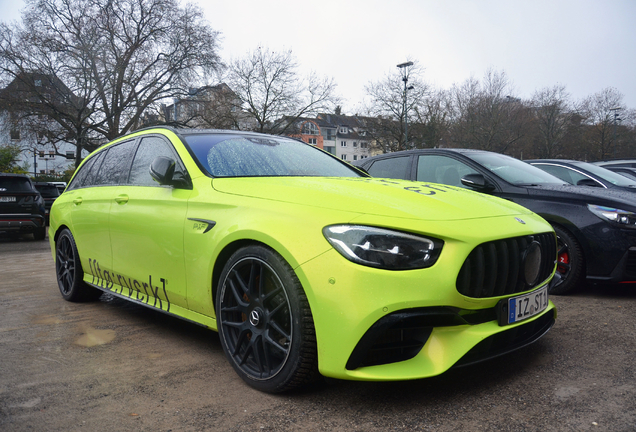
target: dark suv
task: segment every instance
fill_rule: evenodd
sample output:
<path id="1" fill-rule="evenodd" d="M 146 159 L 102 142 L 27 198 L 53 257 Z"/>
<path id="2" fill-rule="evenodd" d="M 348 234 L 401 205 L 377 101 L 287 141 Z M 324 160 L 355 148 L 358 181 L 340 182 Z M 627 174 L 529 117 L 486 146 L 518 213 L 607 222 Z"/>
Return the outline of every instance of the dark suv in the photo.
<path id="1" fill-rule="evenodd" d="M 46 236 L 45 213 L 45 204 L 43 198 L 35 188 L 31 180 L 28 176 L 19 174 L 6 174 L 0 173 L 0 232 L 19 233 L 33 233 L 35 240 L 43 240 Z"/>
<path id="2" fill-rule="evenodd" d="M 45 206 L 45 211 L 46 223 L 48 226 L 49 220 L 49 216 L 51 207 L 54 201 L 58 198 L 60 194 L 59 190 L 55 184 L 46 182 L 37 182 L 33 184 L 37 190 L 41 195 L 44 200 Z"/>

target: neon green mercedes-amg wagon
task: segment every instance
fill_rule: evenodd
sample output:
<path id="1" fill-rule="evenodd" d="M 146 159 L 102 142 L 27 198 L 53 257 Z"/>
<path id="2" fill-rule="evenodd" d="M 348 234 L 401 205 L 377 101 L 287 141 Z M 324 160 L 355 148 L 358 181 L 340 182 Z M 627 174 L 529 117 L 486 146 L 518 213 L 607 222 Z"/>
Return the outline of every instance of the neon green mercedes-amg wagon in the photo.
<path id="1" fill-rule="evenodd" d="M 516 204 L 451 186 L 371 178 L 329 154 L 293 139 L 245 132 L 154 128 L 127 135 L 97 150 L 83 161 L 64 193 L 55 201 L 50 214 L 50 238 L 61 296 L 70 301 L 95 300 L 103 291 L 218 331 L 225 354 L 240 377 L 258 390 L 279 392 L 308 383 L 320 375 L 353 380 L 403 380 L 434 376 L 446 370 L 497 356 L 534 342 L 550 329 L 557 315 L 546 291 L 556 268 L 556 236 L 547 222 Z"/>

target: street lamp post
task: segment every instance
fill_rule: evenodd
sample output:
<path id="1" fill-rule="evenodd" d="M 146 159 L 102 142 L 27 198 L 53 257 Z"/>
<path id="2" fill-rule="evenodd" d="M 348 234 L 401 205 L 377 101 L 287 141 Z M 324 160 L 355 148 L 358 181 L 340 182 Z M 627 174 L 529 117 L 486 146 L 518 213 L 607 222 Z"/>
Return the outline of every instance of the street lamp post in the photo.
<path id="1" fill-rule="evenodd" d="M 613 127 L 613 142 L 612 149 L 613 157 L 616 158 L 616 150 L 617 144 L 616 146 L 617 126 L 617 121 L 620 121 L 618 110 L 619 111 L 623 109 L 620 107 L 616 107 L 609 110 L 614 112 Z"/>
<path id="2" fill-rule="evenodd" d="M 408 123 L 407 100 L 407 90 L 413 88 L 412 86 L 407 88 L 408 78 L 408 67 L 413 65 L 413 61 L 409 61 L 404 63 L 398 64 L 397 67 L 401 69 L 402 77 L 402 81 L 404 82 L 403 105 L 404 121 L 405 141 L 405 145 L 408 149 Z"/>

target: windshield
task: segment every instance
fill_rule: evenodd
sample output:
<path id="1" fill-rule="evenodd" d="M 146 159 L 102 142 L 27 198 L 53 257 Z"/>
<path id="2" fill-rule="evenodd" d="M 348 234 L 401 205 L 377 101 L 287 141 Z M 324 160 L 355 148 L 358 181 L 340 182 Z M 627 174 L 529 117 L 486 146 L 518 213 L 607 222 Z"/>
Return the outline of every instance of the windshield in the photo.
<path id="1" fill-rule="evenodd" d="M 515 185 L 521 186 L 540 185 L 563 185 L 564 181 L 540 169 L 520 160 L 501 154 L 485 152 L 478 152 L 474 153 L 464 154 L 479 163 L 504 180 Z"/>
<path id="2" fill-rule="evenodd" d="M 636 187 L 636 182 L 625 177 L 619 174 L 602 167 L 593 164 L 582 162 L 576 162 L 572 164 L 588 171 L 602 179 L 611 183 L 617 186 L 626 187 Z"/>
<path id="3" fill-rule="evenodd" d="M 230 134 L 203 134 L 201 135 L 185 135 L 185 140 L 201 167 L 210 175 L 214 177 L 306 176 L 345 177 L 362 177 L 359 172 L 345 163 L 307 144 L 282 137 L 257 136 Z"/>

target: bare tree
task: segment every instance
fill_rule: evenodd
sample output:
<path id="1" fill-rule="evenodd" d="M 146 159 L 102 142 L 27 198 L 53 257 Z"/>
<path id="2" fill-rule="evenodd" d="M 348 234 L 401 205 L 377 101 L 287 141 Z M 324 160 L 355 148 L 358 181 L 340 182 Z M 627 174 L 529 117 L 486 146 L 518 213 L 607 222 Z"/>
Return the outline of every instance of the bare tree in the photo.
<path id="1" fill-rule="evenodd" d="M 532 98 L 531 103 L 534 116 L 536 135 L 534 142 L 534 148 L 537 156 L 541 158 L 551 158 L 562 157 L 564 150 L 564 139 L 567 134 L 572 121 L 573 113 L 573 109 L 570 102 L 570 95 L 565 91 L 565 86 L 557 85 L 557 86 L 542 89 L 535 92 Z"/>
<path id="2" fill-rule="evenodd" d="M 482 83 L 473 78 L 467 80 L 462 86 L 454 86 L 451 91 L 453 127 L 451 137 L 453 146 L 475 148 L 503 153 L 512 152 L 514 148 L 528 133 L 529 115 L 527 108 L 521 100 L 515 96 L 511 85 L 505 73 L 489 70 L 485 75 Z"/>
<path id="3" fill-rule="evenodd" d="M 77 145 L 78 159 L 83 146 L 92 149 L 97 145 L 90 138 L 112 139 L 137 128 L 145 110 L 162 100 L 187 94 L 188 88 L 217 69 L 220 63 L 217 53 L 217 35 L 207 24 L 199 7 L 189 4 L 181 8 L 177 0 L 28 0 L 20 25 L 0 25 L 0 71 L 6 81 L 22 80 L 34 99 L 23 111 L 26 116 L 46 115 L 60 125 L 60 132 Z M 63 103 L 53 104 L 28 77 L 34 73 L 42 74 L 62 83 L 72 94 L 59 93 Z"/>
<path id="4" fill-rule="evenodd" d="M 628 112 L 623 104 L 623 96 L 619 91 L 614 88 L 607 88 L 587 98 L 580 104 L 579 111 L 584 118 L 584 123 L 587 127 L 584 136 L 585 141 L 587 145 L 587 155 L 592 159 L 602 159 L 616 157 L 617 149 L 615 135 L 617 118 L 621 111 Z"/>
<path id="5" fill-rule="evenodd" d="M 264 47 L 259 47 L 242 58 L 232 61 L 229 66 L 227 80 L 228 84 L 235 93 L 241 106 L 234 110 L 238 116 L 241 111 L 246 112 L 252 124 L 246 126 L 243 122 L 242 128 L 247 127 L 256 131 L 283 134 L 301 117 L 331 110 L 339 102 L 335 92 L 336 85 L 333 79 L 320 77 L 313 73 L 304 78 L 300 75 L 297 62 L 291 51 L 276 52 Z M 237 121 L 237 126 L 242 123 Z"/>
<path id="6" fill-rule="evenodd" d="M 421 80 L 423 70 L 416 61 L 412 65 L 403 69 L 397 69 L 385 75 L 382 80 L 369 83 L 365 88 L 367 95 L 371 98 L 366 110 L 367 116 L 376 119 L 370 127 L 370 131 L 377 146 L 384 152 L 401 150 L 426 146 L 422 132 L 422 128 L 418 127 L 418 123 L 426 119 L 426 101 L 429 89 L 428 85 Z M 406 133 L 405 122 L 409 127 L 408 143 L 406 143 Z M 404 76 L 407 84 L 406 90 Z"/>
<path id="7" fill-rule="evenodd" d="M 429 91 L 424 101 L 423 105 L 414 107 L 415 114 L 412 122 L 413 126 L 410 128 L 416 137 L 420 137 L 422 147 L 426 147 L 431 148 L 440 146 L 444 146 L 448 138 L 449 131 L 451 126 L 451 117 L 448 104 L 449 105 L 448 92 L 444 90 Z"/>

